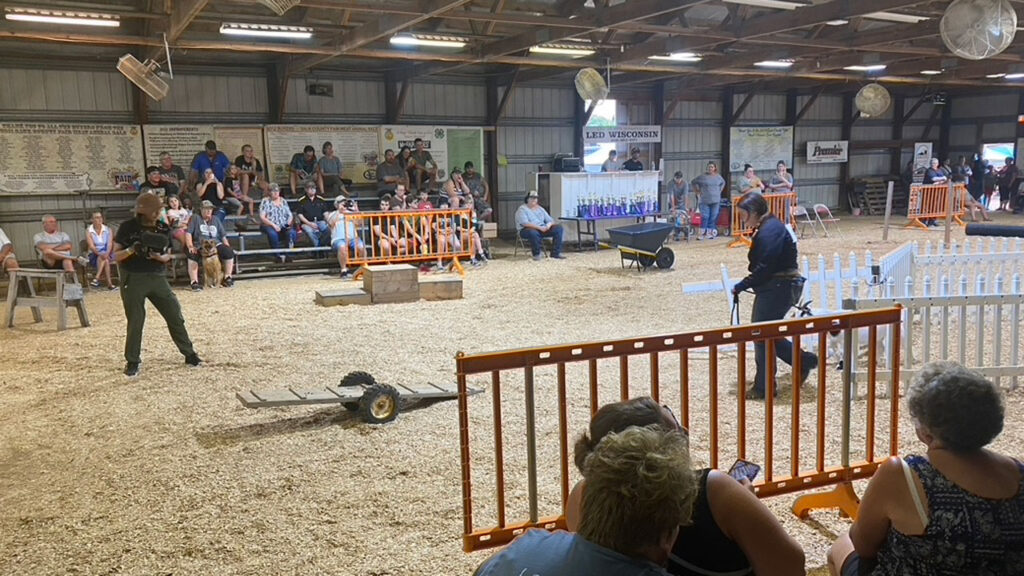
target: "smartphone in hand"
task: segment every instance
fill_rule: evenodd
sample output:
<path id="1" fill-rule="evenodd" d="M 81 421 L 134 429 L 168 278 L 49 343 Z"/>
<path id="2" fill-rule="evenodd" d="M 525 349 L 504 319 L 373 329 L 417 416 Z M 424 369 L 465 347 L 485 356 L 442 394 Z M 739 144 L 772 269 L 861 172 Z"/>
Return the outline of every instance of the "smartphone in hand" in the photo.
<path id="1" fill-rule="evenodd" d="M 729 470 L 728 474 L 738 481 L 744 478 L 751 482 L 756 478 L 760 471 L 760 466 L 754 463 L 742 459 L 738 459 Z"/>

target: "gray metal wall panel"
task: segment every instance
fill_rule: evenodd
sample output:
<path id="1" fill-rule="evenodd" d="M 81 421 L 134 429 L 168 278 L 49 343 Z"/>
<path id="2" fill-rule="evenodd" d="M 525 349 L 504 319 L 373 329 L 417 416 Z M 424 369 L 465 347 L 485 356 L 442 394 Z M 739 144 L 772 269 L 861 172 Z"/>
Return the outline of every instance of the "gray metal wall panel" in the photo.
<path id="1" fill-rule="evenodd" d="M 514 229 L 513 215 L 531 183 L 527 182 L 529 173 L 536 172 L 539 166 L 550 171 L 553 155 L 560 152 L 572 152 L 574 145 L 574 130 L 570 127 L 555 127 L 540 129 L 530 126 L 500 126 L 498 130 L 498 154 L 504 155 L 508 161 L 507 166 L 499 166 L 497 187 L 499 191 L 497 207 L 499 225 L 502 230 Z"/>
<path id="2" fill-rule="evenodd" d="M 909 121 L 913 121 L 917 120 L 926 122 L 932 114 L 934 107 L 933 103 L 926 102 L 920 106 L 908 120 Z M 920 97 L 909 97 L 904 99 L 904 113 L 909 112 L 917 103 Z"/>
<path id="3" fill-rule="evenodd" d="M 863 125 L 859 123 L 853 125 L 851 140 L 855 142 L 866 140 L 887 140 L 891 139 L 892 131 L 891 125 L 880 125 L 876 124 L 868 125 Z"/>
<path id="4" fill-rule="evenodd" d="M 780 123 L 785 120 L 786 108 L 786 96 L 773 94 L 756 94 L 736 123 L 740 125 L 747 123 Z M 734 113 L 746 98 L 746 94 L 735 94 L 733 100 L 733 107 Z"/>
<path id="5" fill-rule="evenodd" d="M 414 83 L 409 88 L 400 121 L 412 123 L 431 122 L 441 119 L 451 119 L 454 123 L 479 125 L 485 123 L 486 111 L 486 87 L 482 84 L 472 85 L 430 82 Z"/>
<path id="6" fill-rule="evenodd" d="M 509 97 L 504 114 L 504 118 L 539 119 L 567 119 L 571 122 L 574 115 L 575 91 L 570 88 L 561 88 L 517 86 Z"/>
<path id="7" fill-rule="evenodd" d="M 97 120 L 124 121 L 131 119 L 131 86 L 123 76 L 116 72 L 61 70 L 44 70 L 20 68 L 0 69 L 0 113 L 7 119 L 64 120 L 93 121 Z"/>
<path id="8" fill-rule="evenodd" d="M 1011 121 L 1005 122 L 985 122 L 982 129 L 982 138 L 987 142 L 997 142 L 1001 141 L 1012 142 L 1016 140 L 1016 123 Z"/>
<path id="9" fill-rule="evenodd" d="M 956 119 L 1001 116 L 1016 118 L 1017 114 L 1018 99 L 1016 94 L 1011 93 L 992 94 L 962 97 L 958 96 L 950 100 L 951 109 L 951 118 Z"/>
<path id="10" fill-rule="evenodd" d="M 888 153 L 869 153 L 863 154 L 850 155 L 850 178 L 856 178 L 884 175 L 890 174 L 890 166 L 891 158 Z"/>
<path id="11" fill-rule="evenodd" d="M 810 108 L 801 119 L 801 122 L 827 120 L 839 122 L 842 118 L 842 97 L 830 95 L 821 95 L 815 101 Z M 796 107 L 798 112 L 803 109 L 810 97 L 809 95 L 801 95 L 797 97 L 797 105 Z"/>
<path id="12" fill-rule="evenodd" d="M 318 83 L 328 83 L 333 85 L 333 97 L 315 96 L 308 95 L 307 86 L 307 79 L 297 78 L 289 81 L 288 93 L 285 105 L 285 120 L 299 122 L 346 123 L 380 123 L 384 121 L 385 112 L 384 85 L 383 81 L 363 80 L 317 80 Z"/>
<path id="13" fill-rule="evenodd" d="M 673 120 L 698 120 L 705 119 L 717 121 L 721 119 L 722 113 L 722 102 L 693 101 L 683 101 L 678 102 L 672 113 L 667 119 L 669 124 Z M 666 100 L 671 98 L 667 93 Z"/>
<path id="14" fill-rule="evenodd" d="M 150 118 L 155 121 L 178 119 L 206 119 L 210 120 L 223 119 L 248 119 L 254 122 L 264 122 L 269 111 L 266 77 L 243 76 L 178 74 L 170 84 L 170 89 L 166 98 L 159 102 L 150 101 Z"/>
<path id="15" fill-rule="evenodd" d="M 977 129 L 975 125 L 972 124 L 968 125 L 953 125 L 950 129 L 950 145 L 955 147 L 966 146 L 973 146 L 975 143 Z"/>
<path id="16" fill-rule="evenodd" d="M 914 139 L 915 141 L 919 141 L 923 138 L 926 125 L 923 124 L 913 125 L 904 125 L 903 134 L 903 139 Z M 937 142 L 938 136 L 938 128 L 934 126 L 929 136 L 929 140 Z"/>

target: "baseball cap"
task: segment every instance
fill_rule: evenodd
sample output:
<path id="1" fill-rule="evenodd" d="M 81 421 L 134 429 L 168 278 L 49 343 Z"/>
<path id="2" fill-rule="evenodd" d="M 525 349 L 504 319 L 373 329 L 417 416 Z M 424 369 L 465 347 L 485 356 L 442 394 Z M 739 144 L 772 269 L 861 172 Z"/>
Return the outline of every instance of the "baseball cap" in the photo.
<path id="1" fill-rule="evenodd" d="M 158 196 L 150 192 L 144 192 L 137 197 L 136 201 L 135 212 L 138 213 L 148 213 L 162 207 L 163 203 Z"/>
<path id="2" fill-rule="evenodd" d="M 530 190 L 527 195 L 528 199 L 530 197 L 539 197 L 538 193 L 534 190 Z"/>
<path id="3" fill-rule="evenodd" d="M 344 195 L 338 195 L 334 200 L 334 206 L 337 207 L 341 205 L 345 202 L 346 198 Z"/>
<path id="4" fill-rule="evenodd" d="M 146 173 L 147 175 L 160 172 L 159 168 L 156 166 L 150 166 L 146 168 Z"/>
<path id="5" fill-rule="evenodd" d="M 207 200 L 203 200 L 201 204 L 201 208 L 205 209 L 206 208 L 210 208 L 210 209 L 214 208 L 214 204 L 211 201 Z"/>

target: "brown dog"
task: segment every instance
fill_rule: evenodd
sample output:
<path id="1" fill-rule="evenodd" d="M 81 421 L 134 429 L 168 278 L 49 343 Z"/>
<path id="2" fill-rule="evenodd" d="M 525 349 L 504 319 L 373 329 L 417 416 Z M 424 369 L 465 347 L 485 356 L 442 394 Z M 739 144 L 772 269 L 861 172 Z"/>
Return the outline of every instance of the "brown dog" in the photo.
<path id="1" fill-rule="evenodd" d="M 219 287 L 223 279 L 223 272 L 217 251 L 217 243 L 212 240 L 203 240 L 201 246 L 201 251 L 204 274 L 204 286 L 209 287 Z"/>

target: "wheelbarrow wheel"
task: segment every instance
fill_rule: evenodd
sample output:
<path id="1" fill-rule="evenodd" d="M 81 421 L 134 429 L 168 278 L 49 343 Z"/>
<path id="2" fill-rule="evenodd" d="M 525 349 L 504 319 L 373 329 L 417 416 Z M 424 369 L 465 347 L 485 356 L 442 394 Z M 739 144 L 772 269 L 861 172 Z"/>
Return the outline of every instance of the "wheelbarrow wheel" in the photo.
<path id="1" fill-rule="evenodd" d="M 359 385 L 372 386 L 377 383 L 376 382 L 375 378 L 369 373 L 362 371 L 353 371 L 345 375 L 340 382 L 340 386 L 344 387 L 361 386 Z"/>
<path id="2" fill-rule="evenodd" d="M 669 247 L 662 247 L 656 254 L 655 258 L 657 267 L 661 269 L 668 269 L 672 267 L 675 259 L 674 253 Z"/>
<path id="3" fill-rule="evenodd" d="M 390 422 L 396 418 L 399 410 L 399 395 L 396 389 L 389 385 L 377 383 L 366 389 L 359 402 L 359 411 L 362 418 L 365 422 L 373 424 Z"/>
<path id="4" fill-rule="evenodd" d="M 360 409 L 360 405 L 358 401 L 354 402 L 348 402 L 342 403 L 345 409 L 350 412 L 356 412 Z"/>
<path id="5" fill-rule="evenodd" d="M 637 260 L 641 267 L 646 269 L 650 267 L 656 263 L 656 257 L 646 254 L 637 254 Z"/>

